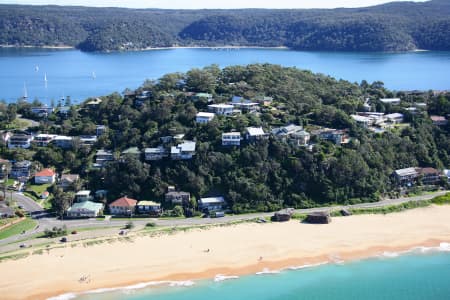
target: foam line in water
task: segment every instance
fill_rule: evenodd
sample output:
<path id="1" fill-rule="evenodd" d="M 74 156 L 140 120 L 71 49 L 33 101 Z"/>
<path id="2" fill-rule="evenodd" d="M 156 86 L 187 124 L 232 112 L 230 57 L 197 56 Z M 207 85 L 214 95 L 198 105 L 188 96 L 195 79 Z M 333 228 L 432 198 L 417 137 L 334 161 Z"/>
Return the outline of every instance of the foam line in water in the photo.
<path id="1" fill-rule="evenodd" d="M 298 266 L 294 266 L 288 267 L 285 269 L 292 270 L 298 270 L 303 269 L 316 267 L 330 263 L 327 261 L 323 261 L 325 262 L 322 262 L 314 264 L 307 264 Z"/>
<path id="2" fill-rule="evenodd" d="M 230 276 L 219 274 L 217 274 L 214 279 L 214 282 L 219 282 L 232 279 L 237 279 L 240 277 L 238 276 Z"/>
<path id="3" fill-rule="evenodd" d="M 256 275 L 263 275 L 274 274 L 278 274 L 281 272 L 278 270 L 271 270 L 267 268 L 265 268 L 261 271 L 256 273 Z"/>

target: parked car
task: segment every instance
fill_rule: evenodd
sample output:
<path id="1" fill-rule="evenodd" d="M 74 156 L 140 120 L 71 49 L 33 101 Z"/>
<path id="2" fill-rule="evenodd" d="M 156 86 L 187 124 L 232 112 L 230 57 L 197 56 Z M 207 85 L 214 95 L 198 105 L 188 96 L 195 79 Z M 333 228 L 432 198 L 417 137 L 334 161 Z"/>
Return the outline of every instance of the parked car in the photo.
<path id="1" fill-rule="evenodd" d="M 20 247 L 21 248 L 25 248 L 28 246 L 25 244 L 20 244 L 19 248 Z"/>
<path id="2" fill-rule="evenodd" d="M 63 237 L 59 240 L 64 243 L 68 241 L 67 238 L 68 237 Z"/>

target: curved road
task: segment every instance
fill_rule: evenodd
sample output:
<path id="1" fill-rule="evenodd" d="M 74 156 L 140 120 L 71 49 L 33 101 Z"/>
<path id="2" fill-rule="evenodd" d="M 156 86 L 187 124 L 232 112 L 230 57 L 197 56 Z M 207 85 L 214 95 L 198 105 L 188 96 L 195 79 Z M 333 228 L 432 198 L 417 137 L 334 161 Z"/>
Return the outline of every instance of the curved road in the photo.
<path id="1" fill-rule="evenodd" d="M 26 210 L 38 221 L 38 226 L 33 230 L 29 231 L 24 234 L 13 236 L 0 241 L 0 246 L 23 240 L 36 234 L 41 233 L 46 229 L 50 229 L 53 227 L 61 227 L 65 225 L 69 229 L 73 230 L 83 228 L 115 228 L 123 227 L 131 219 L 108 219 L 104 220 L 90 219 L 60 220 L 53 218 L 47 217 L 44 210 L 34 201 L 19 193 L 14 193 L 13 198 Z M 158 226 L 170 227 L 179 226 L 189 226 L 226 223 L 239 221 L 243 221 L 273 216 L 273 212 L 269 213 L 259 213 L 240 215 L 232 215 L 219 218 L 196 218 L 174 219 L 155 219 L 149 218 L 132 220 L 137 227 L 143 227 L 149 222 L 153 222 Z M 333 206 L 317 208 L 295 210 L 296 213 L 306 214 L 312 212 L 338 210 L 345 208 L 374 208 L 392 205 L 396 205 L 408 202 L 428 200 L 447 193 L 449 191 L 440 191 L 434 193 L 420 196 L 391 199 L 385 199 L 381 201 L 372 203 L 366 203 L 344 206 Z"/>

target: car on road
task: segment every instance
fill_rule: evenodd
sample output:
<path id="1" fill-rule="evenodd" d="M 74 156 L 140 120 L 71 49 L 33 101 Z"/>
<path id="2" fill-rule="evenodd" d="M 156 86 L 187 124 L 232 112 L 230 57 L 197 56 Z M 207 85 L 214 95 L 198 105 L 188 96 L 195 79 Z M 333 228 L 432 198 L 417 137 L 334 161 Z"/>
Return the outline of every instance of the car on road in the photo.
<path id="1" fill-rule="evenodd" d="M 21 248 L 25 248 L 28 246 L 25 244 L 20 244 L 19 248 L 20 247 Z"/>
<path id="2" fill-rule="evenodd" d="M 64 243 L 68 241 L 67 238 L 68 237 L 63 237 L 59 240 Z"/>

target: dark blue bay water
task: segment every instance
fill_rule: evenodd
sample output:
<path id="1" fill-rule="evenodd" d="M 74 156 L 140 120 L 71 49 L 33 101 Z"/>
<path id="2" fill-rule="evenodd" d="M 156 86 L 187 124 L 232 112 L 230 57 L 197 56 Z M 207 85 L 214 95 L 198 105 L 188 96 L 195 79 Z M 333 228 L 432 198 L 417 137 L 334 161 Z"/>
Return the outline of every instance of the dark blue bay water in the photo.
<path id="1" fill-rule="evenodd" d="M 292 271 L 283 271 L 279 274 L 246 276 L 242 278 L 218 282 L 211 280 L 196 282 L 193 286 L 185 287 L 153 287 L 142 289 L 125 289 L 108 293 L 100 293 L 84 295 L 76 298 L 80 300 L 177 300 L 185 299 L 208 300 L 248 299 L 267 300 L 358 300 L 362 299 L 369 300 L 390 299 L 401 300 L 415 300 L 450 299 L 450 252 L 445 252 L 429 254 L 409 254 L 393 258 L 376 258 L 337 265 L 333 264 Z"/>
<path id="2" fill-rule="evenodd" d="M 37 98 L 48 103 L 52 98 L 57 100 L 63 96 L 69 96 L 77 102 L 92 96 L 104 95 L 116 91 L 121 92 L 126 88 L 135 88 L 142 84 L 145 79 L 156 79 L 167 72 L 186 71 L 191 68 L 217 64 L 222 67 L 230 65 L 256 63 L 271 63 L 301 68 L 323 73 L 339 78 L 359 82 L 364 79 L 369 81 L 382 80 L 388 88 L 397 90 L 432 89 L 450 89 L 450 78 L 448 74 L 450 67 L 450 52 L 377 53 L 302 52 L 280 49 L 251 49 L 229 50 L 195 49 L 176 49 L 135 52 L 85 53 L 75 50 L 21 49 L 0 49 L 0 99 L 14 101 L 23 95 L 25 84 L 29 99 Z M 46 74 L 47 80 L 47 88 L 44 78 Z"/>

